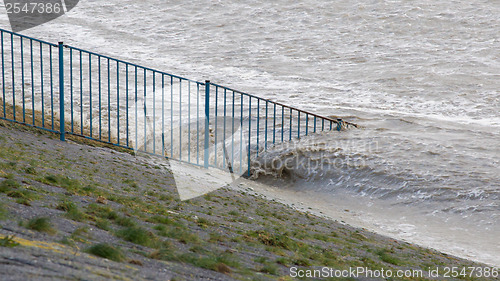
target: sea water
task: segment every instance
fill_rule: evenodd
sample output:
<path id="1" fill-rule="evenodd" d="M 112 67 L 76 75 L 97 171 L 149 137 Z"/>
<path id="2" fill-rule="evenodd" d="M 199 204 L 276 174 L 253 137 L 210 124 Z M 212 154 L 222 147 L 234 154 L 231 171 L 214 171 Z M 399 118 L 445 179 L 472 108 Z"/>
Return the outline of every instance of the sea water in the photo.
<path id="1" fill-rule="evenodd" d="M 243 91 L 327 116 L 335 115 L 358 124 L 363 128 L 313 136 L 287 147 L 275 148 L 259 158 L 262 171 L 256 180 L 272 183 L 281 182 L 282 189 L 289 189 L 306 203 L 327 213 L 343 209 L 346 219 L 379 232 L 454 254 L 500 266 L 500 81 L 500 2 L 493 0 L 380 1 L 376 0 L 344 1 L 311 0 L 299 1 L 141 1 L 83 1 L 63 17 L 22 33 L 52 42 L 63 41 L 68 44 L 201 81 L 208 79 Z M 272 167 L 272 159 L 290 160 L 291 166 Z M 1 7 L 0 26 L 9 29 L 8 18 Z M 309 165 L 327 159 L 331 166 Z"/>

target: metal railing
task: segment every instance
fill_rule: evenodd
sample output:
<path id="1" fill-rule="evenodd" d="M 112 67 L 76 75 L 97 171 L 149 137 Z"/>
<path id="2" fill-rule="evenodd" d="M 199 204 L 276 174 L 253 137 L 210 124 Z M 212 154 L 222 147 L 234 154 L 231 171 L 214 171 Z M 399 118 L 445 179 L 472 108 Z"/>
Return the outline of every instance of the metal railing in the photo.
<path id="1" fill-rule="evenodd" d="M 354 124 L 321 116 L 207 81 L 200 82 L 59 43 L 55 44 L 0 29 L 2 76 L 0 118 L 25 124 L 60 134 L 61 140 L 65 140 L 65 134 L 71 134 L 205 167 L 229 168 L 231 172 L 250 175 L 251 159 L 276 144 L 322 131 L 339 130 Z"/>

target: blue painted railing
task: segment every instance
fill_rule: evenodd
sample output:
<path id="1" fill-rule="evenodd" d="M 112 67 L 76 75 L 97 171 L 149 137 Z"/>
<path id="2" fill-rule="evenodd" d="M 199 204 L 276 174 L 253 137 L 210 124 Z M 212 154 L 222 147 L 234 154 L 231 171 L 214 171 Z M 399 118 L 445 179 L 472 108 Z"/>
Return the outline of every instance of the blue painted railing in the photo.
<path id="1" fill-rule="evenodd" d="M 0 118 L 32 126 L 60 134 L 61 140 L 68 134 L 75 135 L 205 167 L 229 168 L 233 172 L 241 174 L 250 173 L 250 160 L 275 144 L 321 131 L 337 130 L 354 124 L 321 116 L 207 81 L 200 82 L 63 44 L 54 44 L 5 30 L 0 29 L 2 75 Z"/>

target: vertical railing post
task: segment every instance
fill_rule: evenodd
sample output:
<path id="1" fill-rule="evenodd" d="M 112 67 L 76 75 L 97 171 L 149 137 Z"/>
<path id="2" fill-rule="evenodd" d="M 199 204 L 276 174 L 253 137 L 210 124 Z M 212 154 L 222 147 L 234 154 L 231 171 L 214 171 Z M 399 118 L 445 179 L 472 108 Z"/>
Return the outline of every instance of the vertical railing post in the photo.
<path id="1" fill-rule="evenodd" d="M 65 119 L 64 115 L 65 111 L 64 104 L 64 69 L 63 48 L 63 42 L 59 42 L 58 44 L 59 58 L 59 93 L 60 109 L 59 107 L 60 115 L 60 139 L 61 141 L 65 141 Z"/>
<path id="2" fill-rule="evenodd" d="M 209 130 L 209 115 L 210 109 L 209 111 L 210 103 L 209 105 L 210 97 L 210 81 L 206 79 L 205 84 L 205 129 L 204 150 L 204 167 L 208 169 L 209 163 L 209 135 L 210 137 Z"/>
<path id="3" fill-rule="evenodd" d="M 337 131 L 341 131 L 343 122 L 342 119 L 338 118 L 337 121 Z"/>
<path id="4" fill-rule="evenodd" d="M 251 96 L 249 96 L 249 114 L 248 133 L 249 133 L 248 138 L 249 136 L 248 143 L 248 154 L 247 159 L 248 165 L 247 172 L 247 176 L 250 177 L 251 173 L 251 134 L 252 134 L 251 130 L 252 106 L 251 102 L 252 100 Z"/>

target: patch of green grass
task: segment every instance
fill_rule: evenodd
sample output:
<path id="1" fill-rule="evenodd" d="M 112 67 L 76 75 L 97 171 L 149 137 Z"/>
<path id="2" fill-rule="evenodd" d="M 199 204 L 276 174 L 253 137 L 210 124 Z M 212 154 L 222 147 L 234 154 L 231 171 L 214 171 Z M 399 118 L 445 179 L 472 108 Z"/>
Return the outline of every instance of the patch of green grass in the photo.
<path id="1" fill-rule="evenodd" d="M 265 273 L 273 275 L 278 275 L 279 273 L 279 268 L 276 264 L 270 263 L 265 263 L 259 270 L 259 272 Z"/>
<path id="2" fill-rule="evenodd" d="M 302 266 L 306 267 L 307 266 L 311 266 L 311 264 L 310 260 L 306 258 L 299 255 L 297 255 L 293 258 L 292 262 L 293 264 L 298 266 Z"/>
<path id="3" fill-rule="evenodd" d="M 81 222 L 86 220 L 87 218 L 86 214 L 80 211 L 80 210 L 76 204 L 72 202 L 68 201 L 63 201 L 55 208 L 66 212 L 65 216 L 70 219 L 76 221 Z"/>
<path id="4" fill-rule="evenodd" d="M 320 264 L 324 266 L 337 266 L 341 261 L 339 258 L 337 253 L 330 249 L 319 249 L 321 250 L 316 250 L 310 257 L 310 258 L 315 260 Z"/>
<path id="5" fill-rule="evenodd" d="M 196 253 L 209 253 L 209 250 L 199 245 L 196 245 L 192 247 L 188 250 L 191 252 Z"/>
<path id="6" fill-rule="evenodd" d="M 75 247 L 76 245 L 75 241 L 71 238 L 67 236 L 63 237 L 60 241 L 60 243 L 61 243 L 65 245 L 67 245 L 71 247 Z"/>
<path id="7" fill-rule="evenodd" d="M 180 242 L 186 244 L 194 244 L 199 243 L 201 242 L 201 238 L 195 234 L 190 232 L 184 228 L 182 227 L 177 226 L 173 227 L 169 227 L 164 225 L 158 225 L 154 227 L 156 228 L 154 229 L 158 230 L 158 235 L 171 238 L 176 239 Z"/>
<path id="8" fill-rule="evenodd" d="M 21 204 L 28 206 L 31 206 L 31 202 L 39 198 L 37 194 L 36 193 L 25 190 L 20 190 L 22 191 L 13 191 L 8 194 L 8 196 L 15 198 L 16 198 L 16 203 Z"/>
<path id="9" fill-rule="evenodd" d="M 77 207 L 74 203 L 69 201 L 64 200 L 60 202 L 56 207 L 57 210 L 66 211 L 73 209 Z"/>
<path id="10" fill-rule="evenodd" d="M 162 260 L 167 260 L 165 261 L 174 260 L 176 256 L 176 254 L 175 249 L 170 242 L 167 241 L 162 243 L 160 248 L 158 250 L 154 251 L 148 255 L 145 255 L 148 257 L 153 259 Z"/>
<path id="11" fill-rule="evenodd" d="M 379 264 L 369 257 L 365 257 L 367 256 L 363 257 L 359 260 L 363 263 L 363 266 L 370 268 L 381 268 L 384 266 L 380 264 Z"/>
<path id="12" fill-rule="evenodd" d="M 34 167 L 30 166 L 26 168 L 25 168 L 24 172 L 27 174 L 34 175 L 38 174 L 37 173 L 36 169 Z"/>
<path id="13" fill-rule="evenodd" d="M 240 267 L 240 265 L 236 258 L 232 255 L 225 253 L 214 253 L 207 255 L 189 252 L 190 253 L 176 254 L 172 249 L 162 250 L 156 252 L 150 256 L 152 258 L 171 261 L 176 261 L 186 263 L 193 265 L 197 267 L 203 268 L 215 271 L 222 273 L 232 273 L 232 268 L 236 268 Z"/>
<path id="14" fill-rule="evenodd" d="M 136 189 L 138 188 L 138 185 L 134 180 L 126 179 L 122 181 L 124 182 L 123 183 L 128 185 L 133 188 Z"/>
<path id="15" fill-rule="evenodd" d="M 80 242 L 84 243 L 87 242 L 87 239 L 91 239 L 92 237 L 89 233 L 89 228 L 84 226 L 82 227 L 78 227 L 70 236 L 73 241 Z"/>
<path id="16" fill-rule="evenodd" d="M 15 180 L 13 179 L 6 179 L 0 183 L 0 193 L 9 193 L 7 192 L 14 190 L 12 189 L 17 189 L 21 187 L 21 184 Z"/>
<path id="17" fill-rule="evenodd" d="M 399 265 L 403 265 L 403 262 L 394 256 L 389 253 L 391 251 L 387 249 L 381 249 L 377 251 L 376 252 L 376 253 L 380 258 L 384 262 L 399 266 Z"/>
<path id="18" fill-rule="evenodd" d="M 244 240 L 243 236 L 234 236 L 236 237 L 232 237 L 230 240 L 231 242 L 235 242 L 236 243 L 241 244 L 243 243 L 245 239 Z"/>
<path id="19" fill-rule="evenodd" d="M 111 260 L 119 262 L 125 260 L 125 256 L 122 251 L 118 248 L 114 247 L 111 245 L 104 243 L 99 243 L 88 248 L 86 251 L 87 252 L 93 255 Z"/>
<path id="20" fill-rule="evenodd" d="M 29 203 L 39 198 L 39 196 L 34 192 L 28 190 L 24 188 L 20 183 L 13 179 L 8 179 L 0 183 L 0 193 L 4 193 L 8 196 L 12 198 L 16 198 L 16 203 L 23 204 L 28 206 L 32 205 Z"/>
<path id="21" fill-rule="evenodd" d="M 114 222 L 120 226 L 127 227 L 132 227 L 136 225 L 136 223 L 131 217 L 127 217 L 123 216 L 124 217 L 117 217 Z"/>
<path id="22" fill-rule="evenodd" d="M 0 240 L 0 247 L 15 247 L 20 245 L 19 243 L 14 240 L 14 236 L 13 235 L 11 236 L 8 235 L 1 239 Z"/>
<path id="23" fill-rule="evenodd" d="M 288 233 L 272 233 L 268 231 L 264 230 L 257 231 L 251 231 L 247 233 L 248 236 L 256 238 L 259 242 L 267 246 L 282 248 L 288 250 L 294 250 L 299 247 L 299 243 L 292 239 L 288 237 Z"/>
<path id="24" fill-rule="evenodd" d="M 78 180 L 72 179 L 68 177 L 59 175 L 55 175 L 49 174 L 42 178 L 38 178 L 37 181 L 41 182 L 48 185 L 56 186 L 64 188 L 68 191 L 73 193 L 76 194 L 81 190 L 81 184 Z"/>
<path id="25" fill-rule="evenodd" d="M 88 205 L 86 209 L 86 213 L 91 216 L 95 216 L 99 218 L 106 219 L 115 220 L 119 217 L 118 213 L 114 211 L 111 207 L 103 205 L 92 203 Z"/>
<path id="26" fill-rule="evenodd" d="M 218 263 L 219 264 L 223 264 L 229 266 L 233 268 L 240 268 L 241 265 L 236 256 L 232 254 L 226 252 L 222 253 L 214 254 L 215 258 Z M 216 268 L 215 271 L 219 271 L 216 264 Z"/>
<path id="27" fill-rule="evenodd" d="M 56 230 L 51 223 L 49 218 L 45 217 L 40 217 L 32 219 L 27 223 L 26 227 L 32 230 L 33 230 L 46 233 L 50 235 L 54 235 L 57 231 Z"/>
<path id="28" fill-rule="evenodd" d="M 313 238 L 317 240 L 326 242 L 330 242 L 332 239 L 331 237 L 325 234 L 321 233 L 314 233 L 312 236 Z"/>
<path id="29" fill-rule="evenodd" d="M 46 176 L 42 179 L 44 183 L 52 184 L 56 184 L 60 182 L 60 176 L 56 175 L 48 175 Z"/>
<path id="30" fill-rule="evenodd" d="M 257 263 L 263 264 L 267 262 L 268 260 L 268 258 L 263 256 L 260 256 L 256 258 L 253 260 Z"/>
<path id="31" fill-rule="evenodd" d="M 208 193 L 204 195 L 203 194 L 203 198 L 207 201 L 212 201 L 213 197 L 213 195 L 209 193 Z"/>
<path id="32" fill-rule="evenodd" d="M 133 226 L 132 227 L 128 227 L 120 230 L 116 233 L 118 237 L 135 244 L 142 245 L 148 247 L 155 247 L 158 241 L 154 234 L 147 230 L 141 227 Z"/>
<path id="33" fill-rule="evenodd" d="M 208 235 L 210 235 L 208 242 L 225 242 L 227 239 L 227 237 L 222 235 L 218 233 L 214 233 L 212 232 Z"/>
<path id="34" fill-rule="evenodd" d="M 66 216 L 68 218 L 75 221 L 82 222 L 86 220 L 87 219 L 86 215 L 82 212 L 80 210 L 77 206 L 76 208 L 73 208 L 67 211 Z"/>
<path id="35" fill-rule="evenodd" d="M 104 193 L 104 192 L 100 190 L 96 187 L 92 185 L 88 185 L 84 187 L 79 191 L 80 196 L 81 195 L 88 196 L 96 196 L 103 195 Z"/>
<path id="36" fill-rule="evenodd" d="M 351 235 L 350 236 L 354 238 L 362 241 L 367 240 L 367 237 L 360 233 L 359 230 L 354 231 L 356 232 L 351 233 Z"/>
<path id="37" fill-rule="evenodd" d="M 278 264 L 280 264 L 286 267 L 290 267 L 291 263 L 290 259 L 285 257 L 280 257 L 275 260 L 275 262 Z"/>
<path id="38" fill-rule="evenodd" d="M 171 225 L 176 223 L 175 220 L 172 219 L 166 216 L 155 215 L 147 219 L 148 222 L 157 223 L 168 225 Z"/>
<path id="39" fill-rule="evenodd" d="M 0 221 L 5 220 L 7 218 L 8 214 L 8 212 L 4 206 L 3 202 L 0 202 Z"/>
<path id="40" fill-rule="evenodd" d="M 161 194 L 158 198 L 160 199 L 158 200 L 167 201 L 174 201 L 175 199 L 175 197 L 173 195 L 169 194 Z"/>
<path id="41" fill-rule="evenodd" d="M 103 230 L 109 231 L 111 229 L 111 225 L 109 221 L 109 220 L 98 218 L 96 221 L 95 226 Z"/>
<path id="42" fill-rule="evenodd" d="M 291 234 L 294 238 L 302 240 L 311 238 L 311 234 L 307 232 L 307 230 L 303 228 L 298 228 L 300 229 L 295 229 L 291 231 Z"/>
<path id="43" fill-rule="evenodd" d="M 197 222 L 198 226 L 203 227 L 201 228 L 206 228 L 211 225 L 211 223 L 208 219 L 201 217 L 197 219 Z"/>

